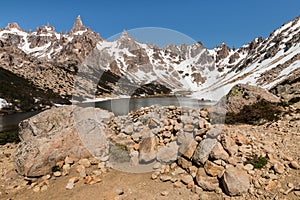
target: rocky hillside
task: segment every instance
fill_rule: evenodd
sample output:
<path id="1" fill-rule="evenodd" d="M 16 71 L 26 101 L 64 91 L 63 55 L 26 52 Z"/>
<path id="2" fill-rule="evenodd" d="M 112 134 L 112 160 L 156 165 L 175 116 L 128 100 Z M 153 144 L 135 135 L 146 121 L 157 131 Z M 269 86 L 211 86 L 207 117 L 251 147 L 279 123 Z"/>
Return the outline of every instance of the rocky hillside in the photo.
<path id="1" fill-rule="evenodd" d="M 190 45 L 183 44 L 178 46 L 171 44 L 163 48 L 138 42 L 124 31 L 118 40 L 110 42 L 101 38 L 99 34 L 84 26 L 79 16 L 75 22 L 73 28 L 67 33 L 57 33 L 54 28 L 49 25 L 38 28 L 34 31 L 25 32 L 15 23 L 10 24 L 5 28 L 0 30 L 0 67 L 9 71 L 27 80 L 36 87 L 45 91 L 50 91 L 70 100 L 72 94 L 85 98 L 102 97 L 106 95 L 134 95 L 163 93 L 190 94 L 194 97 L 217 100 L 229 91 L 231 87 L 238 83 L 246 83 L 260 86 L 267 89 L 273 89 L 281 83 L 294 81 L 299 77 L 300 27 L 300 16 L 285 24 L 280 28 L 272 32 L 267 39 L 258 38 L 238 49 L 231 49 L 224 44 L 211 50 L 206 49 L 200 42 Z M 9 100 L 8 94 L 1 91 L 0 98 Z M 75 92 L 72 90 L 75 84 Z"/>
<path id="2" fill-rule="evenodd" d="M 82 108 L 74 106 L 65 106 L 50 109 L 20 123 L 20 137 L 21 141 L 18 146 L 8 144 L 3 147 L 4 152 L 0 178 L 4 181 L 0 188 L 6 198 L 18 195 L 23 198 L 34 194 L 36 199 L 43 199 L 39 196 L 47 194 L 46 200 L 56 195 L 63 199 L 69 199 L 64 195 L 82 193 L 82 185 L 86 185 L 84 192 L 96 186 L 98 196 L 99 189 L 110 183 L 105 181 L 108 174 L 116 174 L 111 168 L 126 172 L 134 172 L 138 178 L 141 174 L 146 174 L 145 180 L 156 180 L 151 184 L 157 188 L 160 181 L 170 185 L 157 193 L 150 191 L 142 192 L 148 199 L 155 196 L 159 199 L 171 198 L 196 199 L 300 199 L 299 172 L 300 168 L 297 144 L 300 140 L 299 133 L 300 128 L 299 123 L 300 111 L 291 107 L 285 107 L 278 120 L 268 119 L 262 126 L 243 124 L 233 125 L 214 123 L 212 112 L 211 108 L 196 109 L 196 108 L 170 106 L 164 107 L 151 106 L 135 111 L 123 116 L 115 116 L 111 112 L 97 108 Z M 226 97 L 228 101 L 227 108 L 231 113 L 239 113 L 249 106 L 254 106 L 262 100 L 271 104 L 278 103 L 278 97 L 262 89 L 246 85 L 238 85 L 231 90 Z M 131 192 L 130 186 L 137 187 L 128 176 L 123 175 L 122 179 L 118 176 L 112 179 L 126 184 L 120 192 L 114 191 L 121 199 L 134 199 L 137 194 Z M 85 192 L 86 199 L 93 199 L 90 192 Z M 263 109 L 262 112 L 272 115 L 268 110 Z M 109 195 L 109 191 L 104 191 L 100 194 Z M 188 191 L 187 195 L 181 195 Z M 143 195 L 140 199 L 146 199 Z M 58 196 L 56 191 L 60 191 Z"/>
<path id="3" fill-rule="evenodd" d="M 38 87 L 46 90 L 49 89 L 62 96 L 66 96 L 71 94 L 74 73 L 75 75 L 79 65 L 84 59 L 87 54 L 95 47 L 96 43 L 102 40 L 98 33 L 94 32 L 82 25 L 80 18 L 78 18 L 75 22 L 72 30 L 68 33 L 64 34 L 55 32 L 53 27 L 47 26 L 40 28 L 38 27 L 35 32 L 27 32 L 23 30 L 15 23 L 9 24 L 5 29 L 1 29 L 0 34 L 0 54 L 1 59 L 0 63 L 1 67 L 10 71 L 30 81 Z"/>
<path id="4" fill-rule="evenodd" d="M 264 39 L 260 37 L 254 40 L 238 49 L 231 49 L 224 44 L 219 47 L 217 47 L 210 51 L 214 56 L 217 68 L 220 73 L 217 82 L 207 88 L 208 91 L 213 91 L 223 89 L 227 92 L 231 87 L 237 83 L 247 83 L 263 87 L 267 89 L 271 89 L 286 81 L 288 82 L 299 78 L 300 74 L 299 62 L 300 44 L 300 17 L 297 17 L 271 33 L 268 38 Z"/>
<path id="5" fill-rule="evenodd" d="M 0 67 L 0 98 L 4 94 L 5 99 L 0 100 L 0 113 L 10 113 L 13 111 L 32 111 L 39 110 L 43 109 L 47 107 L 47 105 L 51 105 L 56 103 L 67 104 L 71 104 L 68 100 L 63 98 L 59 95 L 49 90 L 42 89 L 33 84 L 28 80 L 22 77 L 20 77 L 9 71 Z"/>

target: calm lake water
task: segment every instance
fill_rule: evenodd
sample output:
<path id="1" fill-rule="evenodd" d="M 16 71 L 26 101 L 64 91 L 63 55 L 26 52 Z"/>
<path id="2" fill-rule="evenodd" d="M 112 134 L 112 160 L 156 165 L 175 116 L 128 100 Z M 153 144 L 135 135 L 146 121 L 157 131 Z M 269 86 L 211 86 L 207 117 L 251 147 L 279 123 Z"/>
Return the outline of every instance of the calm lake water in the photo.
<path id="1" fill-rule="evenodd" d="M 213 102 L 205 101 L 201 101 L 185 97 L 149 97 L 145 98 L 133 98 L 115 99 L 92 103 L 79 104 L 85 107 L 92 106 L 98 107 L 104 109 L 111 111 L 116 115 L 125 115 L 132 111 L 139 109 L 142 107 L 147 107 L 152 105 L 165 106 L 173 105 L 176 106 L 181 106 L 199 108 L 213 104 Z M 10 115 L 0 116 L 0 132 L 6 131 L 13 130 L 17 129 L 19 122 L 32 116 L 36 115 L 39 112 L 29 112 L 25 113 L 18 113 Z"/>
<path id="2" fill-rule="evenodd" d="M 148 107 L 153 105 L 162 106 L 167 106 L 171 105 L 176 106 L 187 107 L 202 108 L 206 106 L 214 104 L 212 103 L 214 102 L 206 101 L 200 101 L 198 100 L 185 97 L 148 97 L 146 98 L 137 98 L 117 99 L 95 103 L 95 107 L 97 107 L 105 109 L 111 111 L 116 115 L 125 115 L 132 111 L 137 110 L 143 107 Z"/>
<path id="3" fill-rule="evenodd" d="M 17 113 L 13 114 L 0 116 L 0 132 L 13 130 L 17 129 L 19 122 L 30 117 L 35 115 L 39 113 L 40 112 L 37 111 L 33 112 Z"/>

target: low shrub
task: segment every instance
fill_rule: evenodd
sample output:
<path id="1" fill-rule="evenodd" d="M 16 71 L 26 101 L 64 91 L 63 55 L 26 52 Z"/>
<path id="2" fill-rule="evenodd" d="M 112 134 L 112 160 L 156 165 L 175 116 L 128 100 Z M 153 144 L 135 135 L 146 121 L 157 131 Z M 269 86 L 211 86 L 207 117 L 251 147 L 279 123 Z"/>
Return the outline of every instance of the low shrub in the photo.
<path id="1" fill-rule="evenodd" d="M 246 162 L 245 161 L 244 165 L 248 164 L 252 164 L 255 169 L 259 169 L 264 167 L 267 163 L 268 162 L 268 158 L 267 157 L 259 156 L 256 155 L 251 158 L 248 158 Z"/>

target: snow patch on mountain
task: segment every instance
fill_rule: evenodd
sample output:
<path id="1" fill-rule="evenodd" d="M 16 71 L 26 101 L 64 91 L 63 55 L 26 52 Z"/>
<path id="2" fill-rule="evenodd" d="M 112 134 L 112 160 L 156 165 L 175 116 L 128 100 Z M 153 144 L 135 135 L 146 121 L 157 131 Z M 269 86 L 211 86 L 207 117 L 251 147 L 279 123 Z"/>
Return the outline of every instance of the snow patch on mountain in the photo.
<path id="1" fill-rule="evenodd" d="M 1 99 L 0 97 L 0 110 L 7 107 L 11 105 L 12 104 L 8 103 L 5 99 Z"/>

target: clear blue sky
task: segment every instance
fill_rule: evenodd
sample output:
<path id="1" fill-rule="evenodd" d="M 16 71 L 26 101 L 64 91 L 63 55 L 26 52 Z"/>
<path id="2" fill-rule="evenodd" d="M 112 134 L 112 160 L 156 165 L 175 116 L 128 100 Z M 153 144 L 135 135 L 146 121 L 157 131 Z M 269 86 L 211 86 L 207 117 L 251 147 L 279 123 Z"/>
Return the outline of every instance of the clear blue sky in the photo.
<path id="1" fill-rule="evenodd" d="M 93 30 L 98 32 L 105 39 L 125 30 L 143 27 L 161 27 L 175 30 L 187 35 L 197 41 L 201 41 L 206 46 L 210 48 L 223 42 L 227 43 L 231 47 L 233 46 L 238 47 L 249 42 L 253 39 L 259 36 L 267 37 L 271 31 L 279 27 L 284 23 L 300 15 L 300 0 L 200 0 L 108 0 L 104 1 L 98 0 L 75 0 L 27 1 L 21 1 L 9 0 L 1 2 L 0 27 L 4 27 L 10 22 L 18 22 L 21 27 L 26 30 L 32 29 L 33 31 L 38 26 L 46 25 L 48 22 L 59 31 L 70 30 L 77 15 L 81 15 L 84 24 Z"/>

